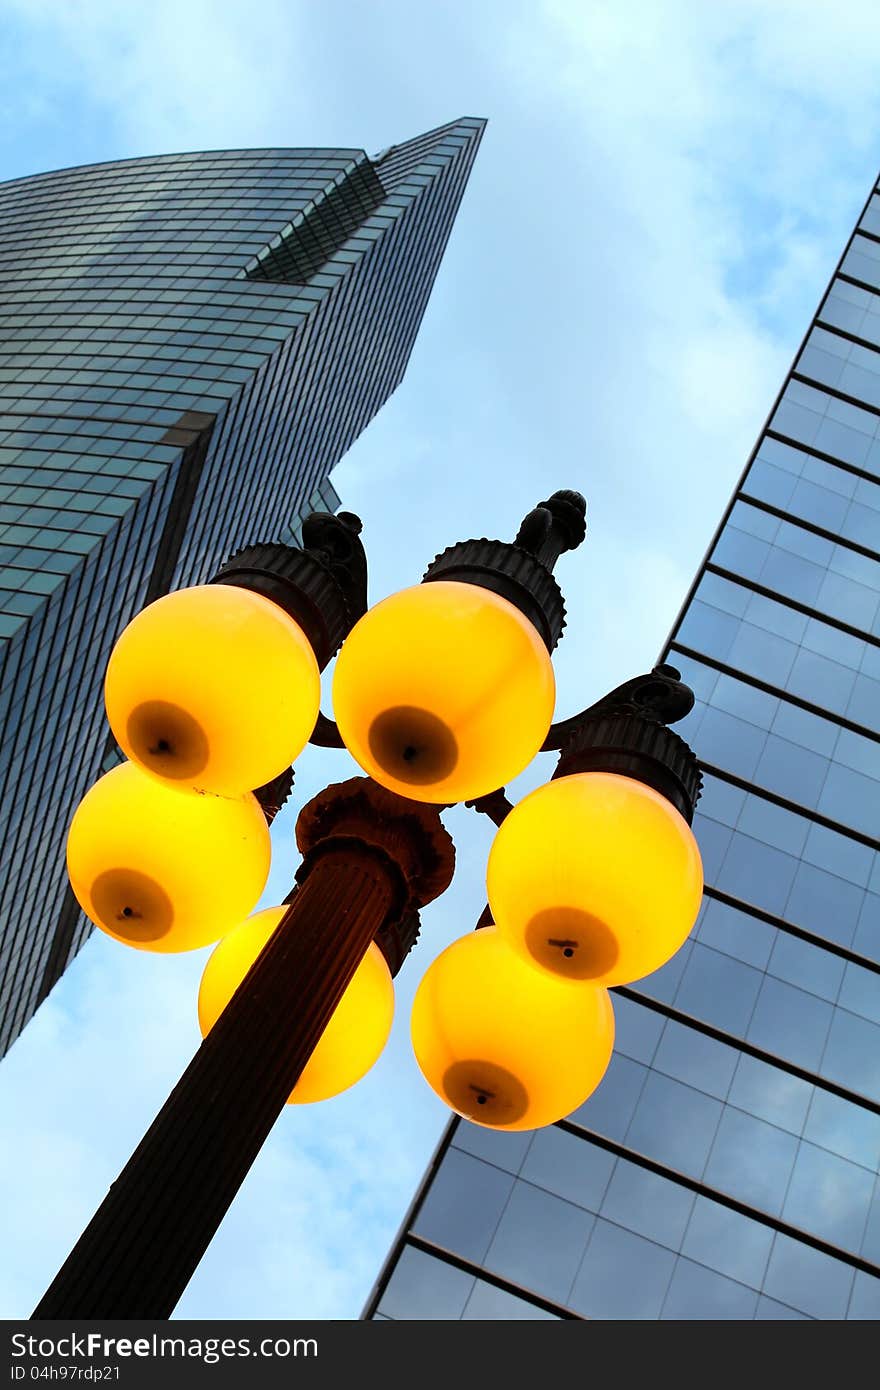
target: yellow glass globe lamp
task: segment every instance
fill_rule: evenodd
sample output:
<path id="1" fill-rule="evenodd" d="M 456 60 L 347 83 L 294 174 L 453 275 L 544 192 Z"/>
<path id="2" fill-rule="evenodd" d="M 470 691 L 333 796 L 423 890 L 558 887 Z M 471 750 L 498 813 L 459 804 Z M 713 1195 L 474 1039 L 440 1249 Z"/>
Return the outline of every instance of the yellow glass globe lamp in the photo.
<path id="1" fill-rule="evenodd" d="M 411 1038 L 417 1062 L 431 1088 L 451 1109 L 482 1126 L 515 1131 L 534 1129 L 556 1122 L 582 1104 L 600 1083 L 610 1060 L 614 1037 L 614 1020 L 610 997 L 604 988 L 574 984 L 528 966 L 505 942 L 496 928 L 482 928 L 452 943 L 428 968 L 416 992 L 411 1015 Z"/>
<path id="2" fill-rule="evenodd" d="M 183 787 L 193 786 L 231 797 L 262 786 L 281 773 L 301 753 L 315 725 L 320 702 L 320 678 L 315 654 L 299 625 L 267 597 L 233 585 L 213 584 L 178 590 L 151 603 L 128 624 L 115 644 L 106 672 L 105 699 L 108 718 L 117 742 L 129 758 L 151 774 Z"/>
<path id="3" fill-rule="evenodd" d="M 439 580 L 405 589 L 380 602 L 360 619 L 345 641 L 337 660 L 333 684 L 334 714 L 344 742 L 363 770 L 385 787 L 400 794 L 433 803 L 452 803 L 486 794 L 509 781 L 531 761 L 546 736 L 554 712 L 555 684 L 549 653 L 535 628 L 515 606 L 495 593 L 469 583 Z"/>
<path id="4" fill-rule="evenodd" d="M 237 799 L 171 789 L 127 761 L 104 775 L 87 793 L 74 814 L 67 840 L 67 866 L 75 897 L 90 920 L 114 939 L 135 947 L 158 952 L 183 952 L 210 944 L 236 925 L 255 905 L 265 885 L 270 865 L 270 839 L 265 817 L 255 797 L 249 793 Z"/>
<path id="5" fill-rule="evenodd" d="M 394 992 L 391 974 L 379 946 L 372 943 L 348 986 L 288 1100 L 289 1104 L 308 1103 L 330 1098 L 356 1084 L 376 1062 L 387 1041 L 393 1020 Z M 287 911 L 284 906 L 265 909 L 240 924 L 219 943 L 206 964 L 199 991 L 198 1011 L 201 1033 L 206 1036 Z"/>
<path id="6" fill-rule="evenodd" d="M 660 968 L 683 945 L 697 917 L 704 885 L 699 847 L 687 822 L 665 797 L 634 778 L 604 772 L 586 772 L 553 780 L 525 797 L 504 820 L 492 844 L 487 867 L 488 899 L 499 931 L 524 959 L 568 980 L 584 980 L 608 986 L 636 980 Z"/>

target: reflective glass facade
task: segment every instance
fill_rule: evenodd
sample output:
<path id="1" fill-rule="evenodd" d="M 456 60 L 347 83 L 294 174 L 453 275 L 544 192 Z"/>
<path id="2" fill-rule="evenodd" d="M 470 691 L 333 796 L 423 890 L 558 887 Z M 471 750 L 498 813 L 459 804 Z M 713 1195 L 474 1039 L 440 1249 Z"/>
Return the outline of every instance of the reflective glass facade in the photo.
<path id="1" fill-rule="evenodd" d="M 871 196 L 663 653 L 696 689 L 696 708 L 678 728 L 698 752 L 706 785 L 695 820 L 708 883 L 698 923 L 685 947 L 657 974 L 614 992 L 618 1042 L 609 1072 L 595 1095 L 566 1121 L 534 1134 L 503 1134 L 457 1121 L 450 1125 L 365 1315 L 393 1319 L 871 1319 L 880 1316 L 880 484 L 880 238 L 880 196 Z"/>
<path id="2" fill-rule="evenodd" d="M 64 838 L 73 809 L 110 757 L 101 696 L 103 672 L 114 638 L 136 610 L 170 588 L 202 581 L 233 551 L 254 540 L 296 539 L 301 518 L 315 503 L 336 505 L 327 475 L 401 380 L 485 124 L 465 118 L 369 158 L 356 149 L 248 150 L 148 158 L 67 170 L 0 184 L 0 777 L 0 1053 L 6 1049 L 91 931 L 65 887 Z"/>

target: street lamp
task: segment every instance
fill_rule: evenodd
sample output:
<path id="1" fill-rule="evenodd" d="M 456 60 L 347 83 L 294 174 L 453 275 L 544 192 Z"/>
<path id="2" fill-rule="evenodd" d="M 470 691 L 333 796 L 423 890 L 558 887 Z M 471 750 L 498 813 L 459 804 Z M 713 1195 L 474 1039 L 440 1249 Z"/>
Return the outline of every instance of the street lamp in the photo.
<path id="1" fill-rule="evenodd" d="M 38 1306 L 34 1318 L 168 1317 L 283 1106 L 326 1098 L 355 1083 L 376 1060 L 390 1032 L 394 975 L 419 933 L 419 909 L 445 890 L 452 878 L 455 852 L 439 811 L 459 800 L 490 816 L 499 828 L 489 859 L 488 906 L 479 923 L 430 965 L 414 999 L 411 1040 L 425 1079 L 453 1110 L 488 1127 L 517 1130 L 552 1124 L 582 1103 L 601 1081 L 611 1054 L 615 1026 L 608 988 L 654 970 L 680 946 L 696 919 L 702 888 L 701 860 L 689 827 L 701 781 L 693 752 L 666 726 L 688 713 L 694 697 L 671 667 L 658 667 L 571 719 L 551 726 L 555 690 L 550 655 L 564 628 L 564 604 L 551 570 L 560 554 L 584 540 L 586 503 L 577 492 L 558 492 L 528 515 L 513 543 L 477 539 L 452 545 L 431 563 L 421 583 L 368 609 L 359 519 L 346 513 L 308 518 L 300 550 L 270 543 L 241 550 L 208 584 L 167 596 L 140 613 L 121 636 L 109 662 L 105 697 L 112 729 L 130 761 L 106 774 L 85 797 L 71 823 L 67 857 L 74 892 L 92 921 L 120 942 L 165 952 L 217 942 L 198 995 L 203 1044 Z M 268 824 L 293 785 L 289 764 L 308 740 L 324 747 L 347 747 L 366 774 L 326 788 L 300 811 L 295 834 L 303 858 L 286 904 L 248 916 L 264 887 L 269 865 Z M 553 780 L 512 808 L 502 788 L 541 750 L 561 752 Z M 335 723 L 319 713 L 319 673 L 341 646 L 333 681 Z"/>
<path id="2" fill-rule="evenodd" d="M 113 649 L 106 673 L 105 700 L 109 724 L 126 757 L 164 781 L 234 797 L 269 781 L 291 764 L 307 743 L 320 707 L 320 675 L 315 655 L 301 626 L 274 601 L 243 587 L 202 585 L 168 594 L 146 607 L 124 630 Z"/>
<path id="3" fill-rule="evenodd" d="M 354 1085 L 376 1063 L 389 1037 L 394 1014 L 394 992 L 391 972 L 380 948 L 373 941 L 364 955 L 314 1050 L 287 1099 L 290 1105 L 326 1099 Z M 198 997 L 198 1015 L 202 1035 L 207 1036 L 285 915 L 284 906 L 259 911 L 221 940 L 205 966 Z"/>

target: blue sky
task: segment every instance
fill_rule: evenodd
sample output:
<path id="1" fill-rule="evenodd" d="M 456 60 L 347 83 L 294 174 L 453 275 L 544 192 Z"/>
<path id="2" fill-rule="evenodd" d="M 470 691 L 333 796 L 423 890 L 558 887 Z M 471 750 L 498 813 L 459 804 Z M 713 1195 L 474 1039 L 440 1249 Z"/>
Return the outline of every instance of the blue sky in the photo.
<path id="1" fill-rule="evenodd" d="M 816 0 L 663 1 L 521 0 L 320 0 L 156 0 L 148 7 L 83 0 L 4 0 L 0 10 L 0 180 L 79 163 L 191 149 L 256 146 L 360 146 L 372 153 L 460 115 L 488 116 L 490 122 L 404 383 L 334 474 L 346 507 L 363 516 L 373 600 L 417 580 L 432 555 L 464 534 L 512 536 L 523 513 L 554 487 L 577 487 L 590 499 L 588 543 L 558 566 L 570 622 L 556 659 L 561 718 L 653 663 L 880 163 L 880 10 L 872 3 L 838 6 Z M 397 980 L 397 1021 L 383 1059 L 357 1088 L 331 1103 L 286 1109 L 178 1308 L 179 1317 L 356 1317 L 444 1123 L 445 1111 L 421 1080 L 408 1049 L 408 1006 L 426 963 L 479 916 L 491 826 L 459 808 L 446 817 L 460 854 L 455 885 L 425 916 L 421 943 Z M 205 953 L 167 959 L 128 951 L 96 933 L 0 1068 L 0 1317 L 27 1316 L 198 1044 L 195 998 Z M 295 866 L 294 811 L 322 785 L 354 771 L 347 754 L 308 749 L 298 766 L 295 804 L 275 822 L 268 904 L 285 896 Z M 523 790 L 551 774 L 542 759 L 520 782 Z"/>

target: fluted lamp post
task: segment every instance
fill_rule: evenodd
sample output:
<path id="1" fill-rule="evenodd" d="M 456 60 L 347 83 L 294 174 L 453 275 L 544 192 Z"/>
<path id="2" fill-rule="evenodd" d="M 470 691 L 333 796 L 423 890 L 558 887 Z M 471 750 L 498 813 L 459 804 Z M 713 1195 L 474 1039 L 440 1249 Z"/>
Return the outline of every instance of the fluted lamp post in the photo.
<path id="1" fill-rule="evenodd" d="M 206 966 L 197 1005 L 204 1042 L 33 1314 L 35 1318 L 168 1318 L 284 1105 L 317 1101 L 354 1085 L 382 1052 L 393 1014 L 393 978 L 419 933 L 419 909 L 447 889 L 455 852 L 439 811 L 461 801 L 489 815 L 499 827 L 488 861 L 488 905 L 475 932 L 467 931 L 429 966 L 415 995 L 410 1032 L 425 1079 L 452 1109 L 481 1125 L 512 1130 L 550 1125 L 581 1104 L 601 1081 L 612 1051 L 614 1028 L 609 988 L 657 969 L 685 940 L 698 913 L 703 875 L 690 823 L 701 783 L 695 757 L 667 725 L 688 713 L 694 697 L 670 666 L 630 682 L 578 716 L 553 725 L 555 686 L 550 656 L 564 628 L 563 598 L 552 572 L 557 558 L 584 538 L 586 505 L 580 494 L 563 490 L 529 513 L 513 543 L 478 539 L 454 544 L 431 563 L 422 582 L 367 609 L 366 564 L 356 516 L 315 514 L 304 525 L 302 548 L 257 544 L 232 557 L 210 583 L 170 594 L 144 609 L 121 634 L 108 665 L 105 693 L 109 722 L 127 761 L 101 778 L 76 809 L 67 843 L 73 892 L 93 923 L 122 943 L 165 953 L 218 943 Z M 295 833 L 302 860 L 286 903 L 250 915 L 266 883 L 270 856 L 268 825 L 293 785 L 290 765 L 308 742 L 349 750 L 365 774 L 326 788 L 300 811 Z M 512 808 L 503 789 L 541 750 L 561 753 L 553 779 Z M 319 713 L 320 673 L 337 651 L 332 720 Z"/>

